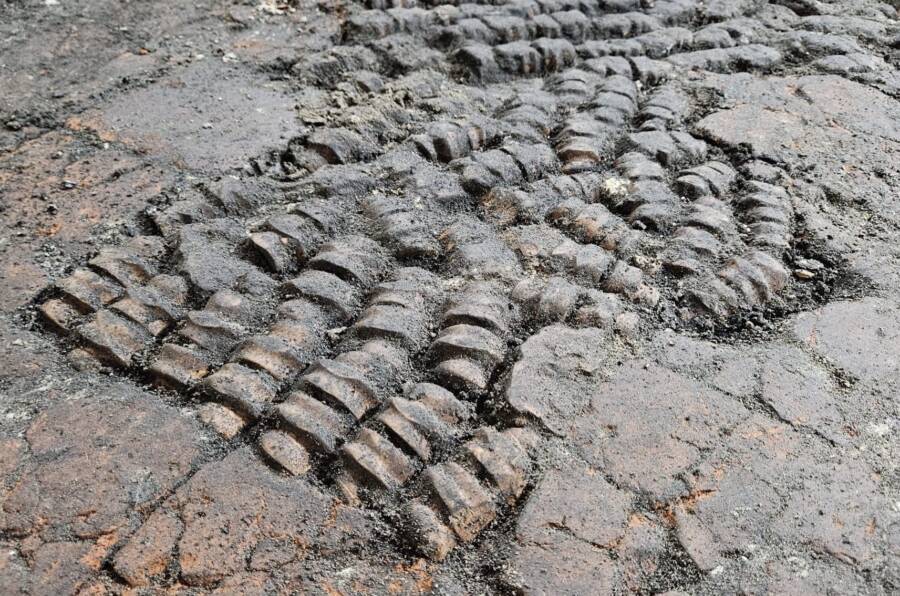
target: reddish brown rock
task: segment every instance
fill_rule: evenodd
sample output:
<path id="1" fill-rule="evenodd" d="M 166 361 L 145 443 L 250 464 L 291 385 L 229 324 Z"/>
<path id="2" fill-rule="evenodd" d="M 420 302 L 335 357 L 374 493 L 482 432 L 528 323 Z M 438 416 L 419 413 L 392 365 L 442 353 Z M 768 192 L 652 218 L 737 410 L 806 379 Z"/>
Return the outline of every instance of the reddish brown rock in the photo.
<path id="1" fill-rule="evenodd" d="M 29 579 L 29 570 L 26 562 L 17 550 L 15 543 L 4 542 L 0 542 L 0 586 L 5 586 L 10 587 L 17 586 L 21 587 L 26 586 Z"/>
<path id="2" fill-rule="evenodd" d="M 526 545 L 516 549 L 508 580 L 511 584 L 524 593 L 539 594 L 555 594 L 559 593 L 576 594 L 611 594 L 616 584 L 617 568 L 614 560 L 609 553 L 588 543 L 561 533 L 554 533 L 543 543 Z"/>
<path id="3" fill-rule="evenodd" d="M 15 438 L 0 438 L 0 487 L 7 482 L 11 484 L 11 476 L 15 471 L 27 449 L 27 444 L 23 440 Z"/>
<path id="4" fill-rule="evenodd" d="M 271 571 L 295 559 L 305 557 L 308 550 L 321 534 L 332 507 L 332 499 L 305 480 L 286 478 L 274 472 L 246 449 L 239 449 L 218 462 L 207 464 L 169 499 L 138 533 L 128 541 L 114 563 L 117 570 L 133 585 L 139 585 L 148 577 L 176 561 L 182 582 L 197 586 L 213 586 L 224 579 L 251 571 Z M 173 540 L 182 526 L 180 538 Z"/>
<path id="5" fill-rule="evenodd" d="M 34 552 L 31 558 L 28 582 L 23 587 L 27 591 L 31 588 L 31 593 L 60 594 L 77 594 L 90 585 L 97 570 L 90 565 L 92 546 L 90 542 L 52 542 L 43 545 Z"/>
<path id="6" fill-rule="evenodd" d="M 572 461 L 571 465 L 562 470 L 553 470 L 546 474 L 532 493 L 521 514 L 517 527 L 517 537 L 519 541 L 542 543 L 550 533 L 558 532 L 567 533 L 583 541 L 599 546 L 611 547 L 624 536 L 634 499 L 630 494 L 615 487 L 603 478 L 601 471 Z"/>
<path id="7" fill-rule="evenodd" d="M 228 578 L 222 581 L 216 589 L 212 591 L 212 594 L 223 596 L 249 596 L 257 594 L 268 593 L 274 591 L 274 581 L 270 574 L 259 572 L 255 573 L 239 574 Z"/>
<path id="8" fill-rule="evenodd" d="M 117 573 L 132 586 L 144 586 L 154 577 L 165 571 L 169 563 L 171 554 L 183 530 L 183 524 L 177 516 L 165 510 L 156 510 L 120 550 L 116 554 L 112 563 Z"/>
<path id="9" fill-rule="evenodd" d="M 70 258 L 78 260 L 97 247 L 90 237 L 97 227 L 133 223 L 135 214 L 174 180 L 174 171 L 150 166 L 140 157 L 119 148 L 100 149 L 100 144 L 84 143 L 76 132 L 63 130 L 51 132 L 22 144 L 14 151 L 0 157 L 0 186 L 4 186 L 4 197 L 11 207 L 0 212 L 0 227 L 16 230 L 16 234 L 0 244 L 0 309 L 8 312 L 26 303 L 69 263 L 40 251 L 46 241 L 62 247 Z"/>
<path id="10" fill-rule="evenodd" d="M 598 383 L 592 388 L 590 405 L 584 414 L 573 421 L 569 435 L 591 463 L 615 479 L 618 484 L 646 492 L 654 498 L 664 501 L 684 492 L 685 486 L 679 478 L 682 473 L 701 461 L 703 452 L 719 444 L 726 431 L 747 415 L 747 410 L 734 399 L 648 361 L 637 360 L 622 364 L 608 382 Z"/>
<path id="11" fill-rule="evenodd" d="M 820 309 L 799 315 L 794 325 L 794 332 L 798 339 L 806 344 L 809 348 L 863 381 L 886 381 L 894 384 L 900 369 L 900 307 L 895 303 L 875 298 L 869 298 L 855 302 L 839 302 L 830 304 Z"/>
<path id="12" fill-rule="evenodd" d="M 572 329 L 562 325 L 553 325 L 540 330 L 521 346 L 521 356 L 513 368 L 506 389 L 506 399 L 515 411 L 534 417 L 554 432 L 561 434 L 589 404 L 592 387 L 596 385 L 601 368 L 607 359 L 608 334 L 597 328 Z"/>
<path id="13" fill-rule="evenodd" d="M 547 473 L 531 494 L 517 523 L 514 547 L 506 580 L 515 588 L 527 593 L 613 593 L 618 590 L 639 591 L 657 571 L 667 547 L 666 531 L 658 521 L 644 515 L 634 513 L 635 499 L 630 493 L 614 486 L 604 479 L 601 471 L 569 458 L 564 458 L 562 466 Z"/>
<path id="14" fill-rule="evenodd" d="M 678 373 L 700 379 L 724 393 L 738 397 L 748 397 L 758 390 L 759 381 L 758 376 L 759 362 L 755 352 L 721 343 L 694 338 L 667 330 L 656 334 L 651 341 L 653 358 L 662 365 Z"/>
<path id="15" fill-rule="evenodd" d="M 738 426 L 724 445 L 690 474 L 692 488 L 688 496 L 677 500 L 674 507 L 678 538 L 696 564 L 708 571 L 725 562 L 730 552 L 752 553 L 760 544 L 785 542 L 809 548 L 850 564 L 870 561 L 886 548 L 891 539 L 891 506 L 881 494 L 877 477 L 857 455 L 841 448 L 828 446 L 820 439 L 802 435 L 788 426 L 757 415 Z"/>
<path id="16" fill-rule="evenodd" d="M 803 426 L 839 440 L 848 438 L 842 428 L 844 418 L 838 407 L 843 400 L 838 387 L 825 367 L 814 361 L 798 348 L 782 344 L 776 344 L 765 348 L 761 355 L 762 364 L 760 375 L 760 398 L 783 420 L 795 426 Z"/>
<path id="17" fill-rule="evenodd" d="M 122 390 L 105 400 L 93 398 L 67 402 L 51 407 L 36 418 L 25 435 L 31 450 L 31 457 L 22 470 L 20 481 L 4 500 L 0 512 L 0 528 L 14 535 L 26 535 L 37 532 L 50 536 L 69 532 L 81 538 L 95 538 L 114 531 L 125 523 L 131 511 L 151 503 L 173 487 L 189 470 L 199 453 L 195 441 L 198 435 L 197 428 L 174 410 L 133 390 Z"/>

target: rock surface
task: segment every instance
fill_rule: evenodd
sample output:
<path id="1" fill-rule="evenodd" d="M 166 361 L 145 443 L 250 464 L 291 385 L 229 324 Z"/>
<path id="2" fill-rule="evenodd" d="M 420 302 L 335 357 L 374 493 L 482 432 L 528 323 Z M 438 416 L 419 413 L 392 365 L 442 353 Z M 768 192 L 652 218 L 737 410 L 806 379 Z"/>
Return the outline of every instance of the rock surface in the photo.
<path id="1" fill-rule="evenodd" d="M 900 127 L 897 4 L 868 0 L 637 0 L 517 3 L 227 1 L 133 3 L 48 1 L 5 4 L 0 10 L 0 423 L 0 592 L 20 594 L 598 594 L 892 594 L 900 591 L 900 434 Z"/>

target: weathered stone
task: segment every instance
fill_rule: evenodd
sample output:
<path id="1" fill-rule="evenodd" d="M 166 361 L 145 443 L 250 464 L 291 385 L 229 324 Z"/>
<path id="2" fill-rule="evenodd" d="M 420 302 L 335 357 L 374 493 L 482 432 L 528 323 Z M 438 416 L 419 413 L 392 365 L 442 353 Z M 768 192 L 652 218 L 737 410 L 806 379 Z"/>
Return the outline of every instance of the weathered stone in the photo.
<path id="1" fill-rule="evenodd" d="M 751 552 L 761 543 L 784 541 L 808 547 L 848 563 L 870 561 L 890 539 L 889 505 L 880 494 L 876 480 L 863 462 L 854 454 L 801 435 L 782 423 L 774 422 L 757 415 L 738 426 L 724 445 L 689 475 L 692 486 L 688 495 L 675 501 L 674 510 L 679 540 L 698 566 L 708 571 L 725 562 L 726 553 Z"/>
<path id="2" fill-rule="evenodd" d="M 280 431 L 268 431 L 260 437 L 260 447 L 267 456 L 279 466 L 289 473 L 296 476 L 303 474 L 309 470 L 310 465 L 308 451 L 293 438 Z"/>
<path id="3" fill-rule="evenodd" d="M 900 309 L 896 304 L 874 298 L 853 302 L 841 302 L 830 304 L 819 310 L 798 315 L 794 327 L 795 336 L 812 350 L 864 381 L 893 381 L 900 370 Z"/>
<path id="4" fill-rule="evenodd" d="M 679 476 L 701 460 L 703 452 L 719 443 L 724 432 L 746 416 L 748 411 L 734 400 L 685 377 L 646 361 L 635 360 L 624 364 L 616 369 L 609 381 L 595 384 L 589 391 L 590 401 L 583 413 L 569 424 L 568 436 L 577 444 L 589 462 L 602 469 L 621 485 L 647 492 L 656 499 L 664 500 L 683 493 L 685 488 Z"/>
<path id="5" fill-rule="evenodd" d="M 113 563 L 116 572 L 132 586 L 146 586 L 152 578 L 161 574 L 166 570 L 170 560 L 170 555 L 183 531 L 183 524 L 177 516 L 164 510 L 157 510 L 149 518 L 129 540 L 125 546 L 116 553 Z"/>
<path id="6" fill-rule="evenodd" d="M 113 392 L 110 399 L 85 399 L 63 403 L 52 407 L 37 417 L 26 433 L 32 456 L 23 469 L 20 483 L 4 498 L 0 515 L 0 526 L 10 534 L 25 535 L 37 532 L 47 535 L 69 532 L 81 538 L 95 538 L 114 531 L 125 524 L 132 509 L 149 503 L 172 488 L 188 471 L 199 454 L 195 441 L 198 429 L 172 410 L 136 392 L 123 390 L 117 395 Z"/>
<path id="7" fill-rule="evenodd" d="M 516 537 L 520 542 L 553 544 L 549 536 L 557 533 L 566 534 L 599 547 L 611 547 L 624 536 L 633 502 L 633 496 L 617 488 L 604 479 L 599 470 L 574 461 L 563 469 L 551 471 L 545 475 L 529 497 L 517 524 Z"/>
<path id="8" fill-rule="evenodd" d="M 586 594 L 593 593 L 608 594 L 613 592 L 616 578 L 616 564 L 608 552 L 591 544 L 562 533 L 554 533 L 546 542 L 516 547 L 508 574 L 508 582 L 525 593 L 544 594 Z"/>
<path id="9" fill-rule="evenodd" d="M 246 426 L 246 421 L 237 413 L 231 409 L 214 402 L 207 402 L 198 407 L 198 415 L 199 419 L 209 426 L 218 434 L 227 440 L 231 439 L 238 435 Z"/>
<path id="10" fill-rule="evenodd" d="M 43 543 L 32 555 L 29 581 L 20 587 L 26 588 L 30 582 L 31 593 L 66 594 L 89 593 L 89 587 L 100 566 L 97 555 L 89 541 L 61 542 Z"/>
<path id="11" fill-rule="evenodd" d="M 299 557 L 316 538 L 328 514 L 331 501 L 326 495 L 303 480 L 280 477 L 260 462 L 246 449 L 238 449 L 219 462 L 207 464 L 162 507 L 183 522 L 184 530 L 175 548 L 182 580 L 189 585 L 208 586 L 243 570 L 247 561 L 272 538 L 279 538 L 283 546 L 289 544 L 294 556 Z M 270 569 L 287 556 L 283 552 L 275 557 L 256 556 L 256 566 Z"/>
<path id="12" fill-rule="evenodd" d="M 555 433 L 563 433 L 585 409 L 590 401 L 591 390 L 597 381 L 596 377 L 607 358 L 607 353 L 604 347 L 607 341 L 607 333 L 597 328 L 572 329 L 562 325 L 553 325 L 543 329 L 526 341 L 521 348 L 521 357 L 512 370 L 506 391 L 506 399 L 516 411 L 535 417 Z"/>
<path id="13" fill-rule="evenodd" d="M 846 430 L 841 429 L 844 418 L 838 407 L 843 399 L 838 393 L 838 388 L 827 370 L 796 347 L 776 344 L 762 353 L 760 399 L 770 406 L 778 417 L 794 426 L 803 426 L 838 440 L 846 437 Z"/>

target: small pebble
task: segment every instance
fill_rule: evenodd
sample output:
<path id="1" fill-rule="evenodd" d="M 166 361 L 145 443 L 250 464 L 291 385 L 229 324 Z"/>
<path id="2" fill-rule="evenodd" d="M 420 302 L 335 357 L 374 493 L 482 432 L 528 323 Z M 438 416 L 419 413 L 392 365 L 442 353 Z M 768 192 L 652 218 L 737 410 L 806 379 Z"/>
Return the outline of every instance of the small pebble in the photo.
<path id="1" fill-rule="evenodd" d="M 824 265 L 820 261 L 813 259 L 801 259 L 796 262 L 796 266 L 800 269 L 803 269 L 815 272 L 820 270 L 824 268 Z"/>
<path id="2" fill-rule="evenodd" d="M 802 280 L 809 280 L 815 278 L 815 273 L 806 269 L 795 269 L 794 272 L 795 277 Z"/>
<path id="3" fill-rule="evenodd" d="M 343 332 L 345 332 L 347 328 L 345 327 L 338 327 L 331 329 L 327 330 L 326 333 L 332 341 L 337 341 Z"/>

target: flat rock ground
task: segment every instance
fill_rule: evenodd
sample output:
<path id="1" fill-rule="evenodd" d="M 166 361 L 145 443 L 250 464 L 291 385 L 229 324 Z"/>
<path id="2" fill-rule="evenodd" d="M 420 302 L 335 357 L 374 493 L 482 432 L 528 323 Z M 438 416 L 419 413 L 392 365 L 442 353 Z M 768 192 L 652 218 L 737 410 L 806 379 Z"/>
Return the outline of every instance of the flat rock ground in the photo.
<path id="1" fill-rule="evenodd" d="M 529 0 L 480 4 L 413 2 L 27 0 L 0 7 L 0 594 L 192 593 L 896 594 L 900 588 L 900 86 L 900 25 L 895 4 L 865 0 Z"/>

